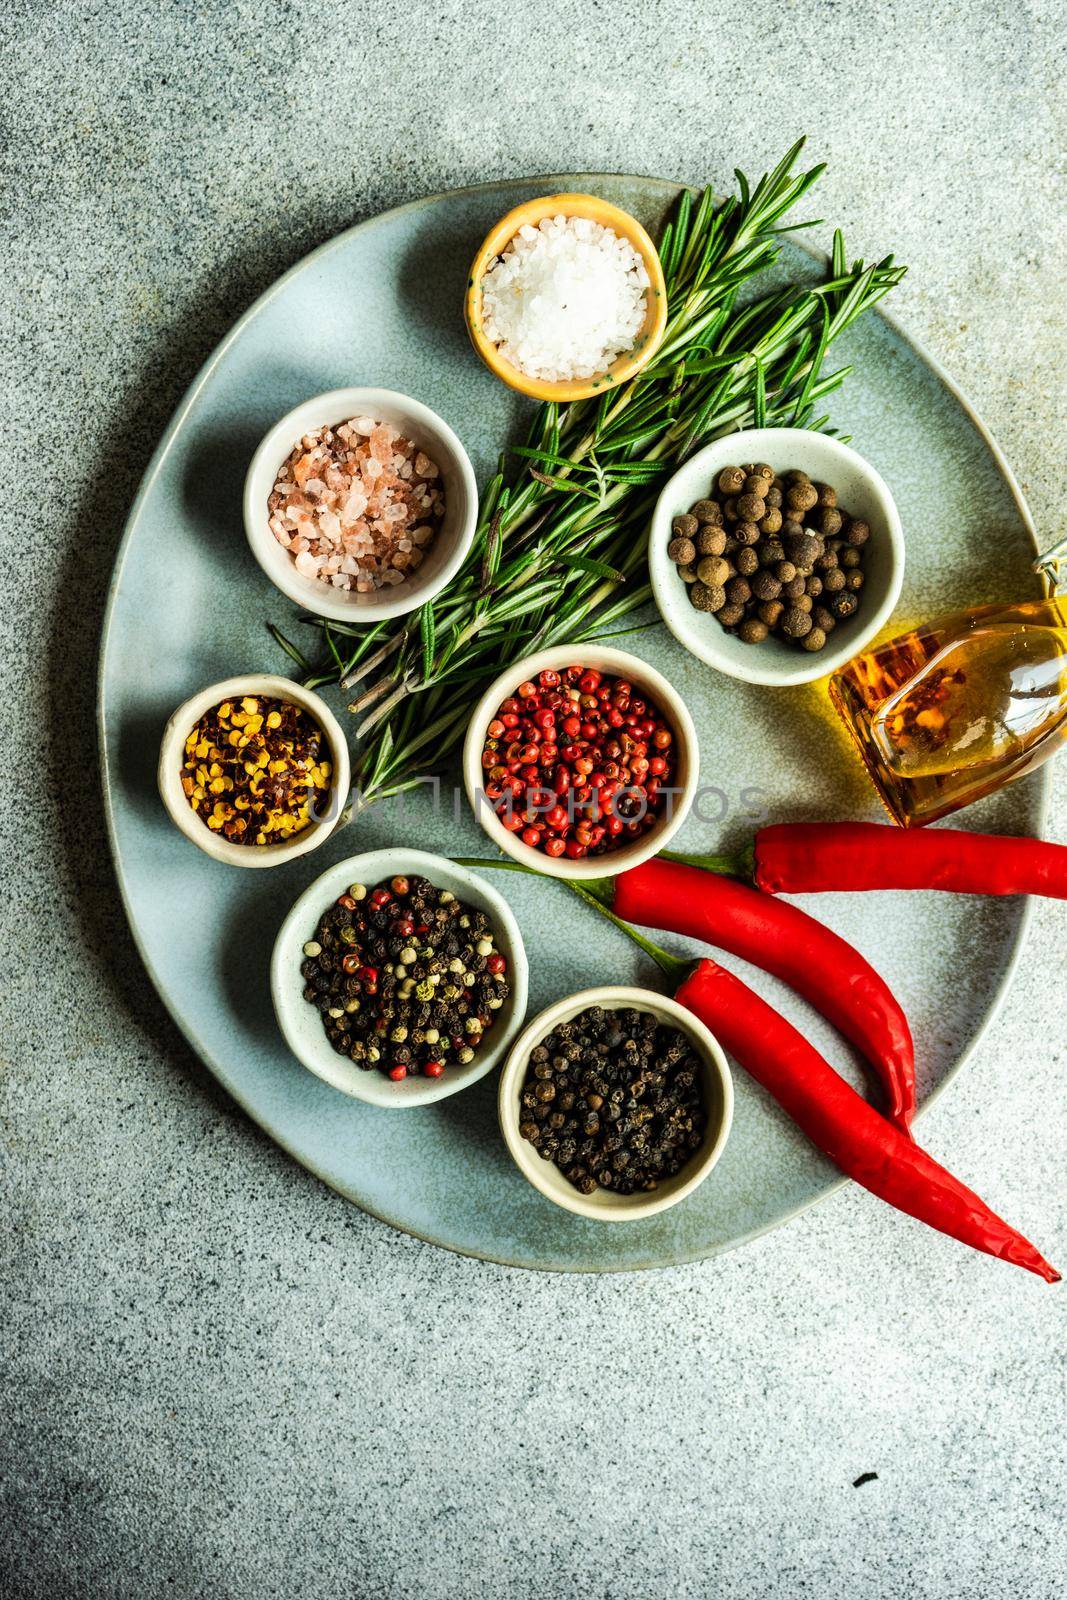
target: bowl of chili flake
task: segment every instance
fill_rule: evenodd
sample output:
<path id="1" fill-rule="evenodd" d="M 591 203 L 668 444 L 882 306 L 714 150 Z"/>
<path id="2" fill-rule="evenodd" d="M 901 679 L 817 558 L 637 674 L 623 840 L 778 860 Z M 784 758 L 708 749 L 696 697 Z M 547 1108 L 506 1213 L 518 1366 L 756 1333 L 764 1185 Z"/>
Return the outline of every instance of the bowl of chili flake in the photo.
<path id="1" fill-rule="evenodd" d="M 320 697 L 285 677 L 247 674 L 210 685 L 183 703 L 170 717 L 162 738 L 157 778 L 160 795 L 173 822 L 186 837 L 212 857 L 238 867 L 273 867 L 316 848 L 330 836 L 339 821 L 348 797 L 351 779 L 347 742 L 341 727 Z"/>

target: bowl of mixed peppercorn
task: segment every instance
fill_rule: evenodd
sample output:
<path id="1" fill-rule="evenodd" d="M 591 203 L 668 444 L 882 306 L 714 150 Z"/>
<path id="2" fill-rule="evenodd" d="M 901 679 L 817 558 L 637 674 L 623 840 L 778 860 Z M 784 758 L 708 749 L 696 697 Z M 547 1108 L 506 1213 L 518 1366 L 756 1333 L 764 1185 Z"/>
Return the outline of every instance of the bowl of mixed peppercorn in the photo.
<path id="1" fill-rule="evenodd" d="M 527 962 L 519 928 L 503 896 L 475 874 L 442 857 L 416 850 L 388 849 L 352 857 L 328 869 L 299 897 L 279 931 L 271 962 L 271 988 L 276 1017 L 288 1045 L 305 1067 L 344 1093 L 387 1108 L 421 1105 L 450 1096 L 484 1077 L 502 1057 L 522 1021 L 527 1001 Z"/>
<path id="2" fill-rule="evenodd" d="M 696 731 L 684 701 L 663 675 L 636 656 L 595 643 L 546 649 L 511 665 L 485 692 L 470 718 L 463 751 L 464 785 L 477 820 L 499 848 L 523 864 L 555 877 L 579 879 L 611 875 L 632 868 L 665 847 L 683 822 L 696 794 L 699 760 Z"/>
<path id="3" fill-rule="evenodd" d="M 831 436 L 807 430 L 774 427 L 727 435 L 695 454 L 664 486 L 651 521 L 648 550 L 650 581 L 661 616 L 675 637 L 698 657 L 734 677 L 760 685 L 797 685 L 831 673 L 864 648 L 888 619 L 899 597 L 903 574 L 903 533 L 893 498 L 883 479 L 855 450 Z"/>
<path id="4" fill-rule="evenodd" d="M 169 719 L 162 738 L 157 778 L 160 795 L 170 816 L 181 832 L 208 855 L 235 866 L 258 868 L 279 865 L 324 843 L 339 822 L 350 791 L 350 762 L 346 736 L 320 696 L 282 676 L 256 674 L 231 678 L 207 687 L 183 703 Z"/>
<path id="5" fill-rule="evenodd" d="M 690 1195 L 712 1170 L 724 1148 L 732 1122 L 733 1094 L 730 1069 L 723 1051 L 707 1028 L 675 1001 L 657 993 L 629 987 L 600 987 L 573 995 L 544 1010 L 517 1038 L 500 1079 L 498 1104 L 501 1127 L 510 1152 L 527 1180 L 552 1202 L 585 1218 L 609 1222 L 635 1221 L 667 1209 Z"/>

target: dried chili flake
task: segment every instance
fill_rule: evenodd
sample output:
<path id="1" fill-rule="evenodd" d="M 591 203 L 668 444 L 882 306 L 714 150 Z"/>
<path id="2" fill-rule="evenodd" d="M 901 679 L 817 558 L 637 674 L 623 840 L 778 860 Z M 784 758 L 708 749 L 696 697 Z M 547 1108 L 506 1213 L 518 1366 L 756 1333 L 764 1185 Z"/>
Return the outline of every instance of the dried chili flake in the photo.
<path id="1" fill-rule="evenodd" d="M 280 844 L 303 830 L 322 809 L 333 779 L 324 732 L 306 710 L 288 701 L 267 697 L 247 696 L 222 702 L 203 715 L 186 739 L 181 783 L 190 804 L 207 827 L 232 843 L 250 846 Z"/>

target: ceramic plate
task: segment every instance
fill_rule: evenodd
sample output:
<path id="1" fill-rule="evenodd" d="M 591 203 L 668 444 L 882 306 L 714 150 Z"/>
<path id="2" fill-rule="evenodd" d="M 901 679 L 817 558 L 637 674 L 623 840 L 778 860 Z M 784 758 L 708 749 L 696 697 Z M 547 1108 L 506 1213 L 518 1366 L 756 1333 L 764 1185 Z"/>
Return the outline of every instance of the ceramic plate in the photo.
<path id="1" fill-rule="evenodd" d="M 138 946 L 164 1001 L 202 1059 L 253 1118 L 309 1170 L 382 1220 L 458 1252 L 538 1269 L 623 1270 L 685 1262 L 719 1252 L 777 1224 L 835 1187 L 836 1173 L 739 1069 L 732 1136 L 712 1177 L 681 1205 L 648 1220 L 608 1229 L 564 1212 L 536 1193 L 515 1168 L 496 1126 L 495 1074 L 443 1103 L 402 1114 L 351 1101 L 303 1069 L 282 1043 L 269 1000 L 269 954 L 292 900 L 334 860 L 394 843 L 455 855 L 487 853 L 452 765 L 436 800 L 429 788 L 371 809 L 310 856 L 266 873 L 234 871 L 205 857 L 167 820 L 154 784 L 159 739 L 170 711 L 198 687 L 240 672 L 287 670 L 263 623 L 291 624 L 291 609 L 254 563 L 242 531 L 241 485 L 254 449 L 274 420 L 312 394 L 361 383 L 405 391 L 439 411 L 468 448 L 481 482 L 531 406 L 490 376 L 468 344 L 461 307 L 469 264 L 485 232 L 506 209 L 547 190 L 591 190 L 633 211 L 655 235 L 678 189 L 659 179 L 571 175 L 462 190 L 388 212 L 337 237 L 286 274 L 235 326 L 189 389 L 148 470 L 118 556 L 102 645 L 99 706 L 105 796 L 119 882 Z M 1030 519 L 993 441 L 948 379 L 890 320 L 875 313 L 857 324 L 833 355 L 857 370 L 832 403 L 834 421 L 891 485 L 905 528 L 908 561 L 898 623 L 956 605 L 1036 592 Z M 700 735 L 703 799 L 677 840 L 683 850 L 726 848 L 749 837 L 759 818 L 879 817 L 879 809 L 829 707 L 824 683 L 773 691 L 717 676 L 657 626 L 629 637 L 624 646 L 655 663 L 688 699 Z M 1026 923 L 1026 904 L 928 895 L 814 898 L 806 906 L 855 943 L 884 974 L 907 1007 L 915 1035 L 921 1095 L 926 1102 L 956 1072 L 987 1026 L 1008 981 Z M 656 986 L 656 972 L 623 936 L 575 902 L 565 886 L 502 874 L 496 882 L 516 912 L 530 959 L 530 1015 L 570 991 L 607 983 Z M 1039 774 L 966 813 L 967 825 L 1019 833 L 1040 831 L 1046 782 Z M 792 996 L 759 976 L 758 983 L 857 1084 L 863 1079 L 847 1048 Z M 785 242 L 788 269 L 804 276 L 819 270 L 796 244 Z M 343 719 L 344 695 L 324 691 Z"/>

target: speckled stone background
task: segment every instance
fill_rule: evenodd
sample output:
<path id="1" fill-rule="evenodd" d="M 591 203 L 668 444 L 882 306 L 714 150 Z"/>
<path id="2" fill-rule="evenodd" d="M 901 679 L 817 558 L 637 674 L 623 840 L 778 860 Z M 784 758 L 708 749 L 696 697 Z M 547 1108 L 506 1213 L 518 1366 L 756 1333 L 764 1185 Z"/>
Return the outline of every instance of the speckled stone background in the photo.
<path id="1" fill-rule="evenodd" d="M 340 228 L 391 204 L 454 184 L 541 171 L 629 169 L 725 183 L 734 164 L 760 171 L 801 130 L 829 166 L 818 207 L 868 256 L 893 247 L 913 268 L 894 308 L 972 394 L 1008 452 L 1047 536 L 1064 533 L 1066 29 L 1056 4 L 883 0 L 878 3 L 562 4 L 504 9 L 465 4 L 64 3 L 17 0 L 0 14 L 2 472 L 2 965 L 3 1355 L 0 1592 L 20 1597 L 591 1597 L 1041 1597 L 1053 1595 L 1064 1566 L 1063 1294 L 951 1244 L 849 1189 L 762 1241 L 712 1264 L 600 1281 L 528 1275 L 451 1257 L 368 1220 L 283 1157 L 221 1094 L 167 1021 L 139 966 L 114 896 L 96 789 L 92 716 L 96 637 L 113 553 L 137 480 L 183 388 L 229 323 L 282 269 Z M 1040 906 L 1012 996 L 974 1063 L 923 1125 L 926 1143 L 1060 1260 L 1065 1261 L 1063 973 L 1067 913 Z M 1049 832 L 1067 839 L 1064 773 L 1058 775 Z"/>

